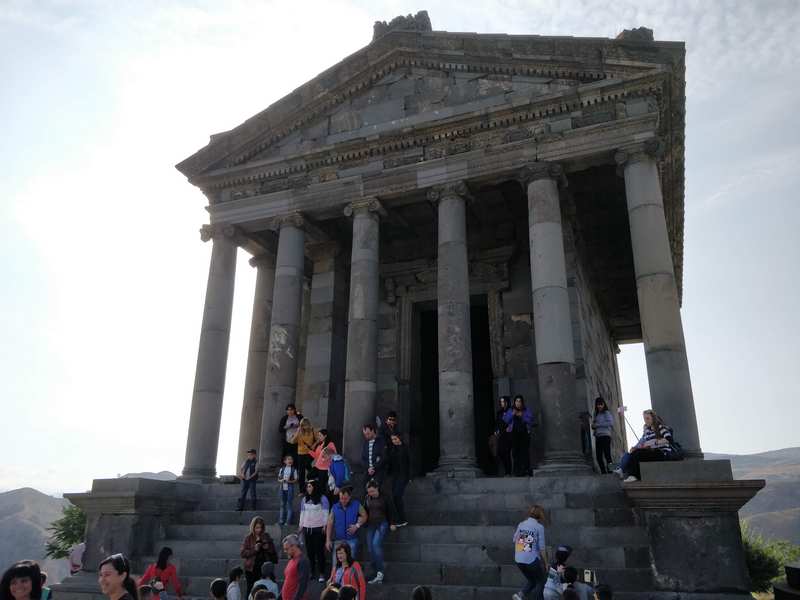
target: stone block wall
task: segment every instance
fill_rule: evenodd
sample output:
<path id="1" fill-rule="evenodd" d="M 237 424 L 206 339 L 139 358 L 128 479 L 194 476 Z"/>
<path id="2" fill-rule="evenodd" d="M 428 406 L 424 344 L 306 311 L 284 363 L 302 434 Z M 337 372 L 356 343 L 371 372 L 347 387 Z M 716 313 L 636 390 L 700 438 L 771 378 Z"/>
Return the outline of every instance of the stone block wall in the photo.
<path id="1" fill-rule="evenodd" d="M 576 362 L 576 392 L 579 410 L 593 414 L 595 397 L 602 395 L 615 417 L 615 430 L 612 439 L 612 457 L 618 456 L 627 449 L 624 418 L 617 413 L 617 408 L 623 404 L 616 357 L 618 350 L 603 312 L 592 287 L 585 261 L 582 257 L 572 229 L 565 226 L 565 247 L 574 350 Z"/>

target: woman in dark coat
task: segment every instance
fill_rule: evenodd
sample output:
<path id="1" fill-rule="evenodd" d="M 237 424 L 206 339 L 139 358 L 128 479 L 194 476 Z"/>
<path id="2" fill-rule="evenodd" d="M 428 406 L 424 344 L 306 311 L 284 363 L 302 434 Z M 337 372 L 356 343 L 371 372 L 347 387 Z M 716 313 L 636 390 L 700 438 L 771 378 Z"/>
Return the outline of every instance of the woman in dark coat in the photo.
<path id="1" fill-rule="evenodd" d="M 500 396 L 498 403 L 498 409 L 496 413 L 495 425 L 496 447 L 498 466 L 502 468 L 502 475 L 507 476 L 512 475 L 511 446 L 511 435 L 508 424 L 504 420 L 504 416 L 510 407 L 510 396 Z M 498 468 L 498 475 L 501 474 Z"/>
<path id="2" fill-rule="evenodd" d="M 244 538 L 240 552 L 247 583 L 247 588 L 244 596 L 248 597 L 256 580 L 261 576 L 261 567 L 267 561 L 278 564 L 278 555 L 272 538 L 266 531 L 265 521 L 262 517 L 256 516 L 251 521 L 248 535 Z"/>

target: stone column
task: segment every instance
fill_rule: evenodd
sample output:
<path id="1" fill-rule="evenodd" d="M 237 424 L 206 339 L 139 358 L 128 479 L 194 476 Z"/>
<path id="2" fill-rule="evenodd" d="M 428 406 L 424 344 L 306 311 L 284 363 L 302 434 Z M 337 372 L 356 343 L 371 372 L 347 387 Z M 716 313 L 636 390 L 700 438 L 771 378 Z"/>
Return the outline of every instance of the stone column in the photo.
<path id="1" fill-rule="evenodd" d="M 617 152 L 616 161 L 623 166 L 641 325 L 646 359 L 652 407 L 674 431 L 688 456 L 702 457 L 681 317 L 680 304 L 664 210 L 658 167 L 654 154 L 658 153 L 659 143 L 654 140 L 641 147 Z"/>
<path id="2" fill-rule="evenodd" d="M 317 428 L 326 427 L 338 447 L 341 443 L 344 403 L 344 398 L 348 296 L 348 286 L 346 266 L 350 261 L 337 242 L 327 241 L 308 245 L 306 252 L 313 263 L 310 298 L 310 311 L 306 344 L 305 371 L 303 381 L 303 413 Z"/>
<path id="3" fill-rule="evenodd" d="M 286 405 L 295 402 L 297 368 L 304 276 L 304 251 L 305 237 L 302 217 L 298 212 L 275 219 L 274 225 L 279 231 L 270 332 L 259 450 L 259 472 L 268 473 L 279 464 L 282 444 L 278 429 L 279 421 L 284 414 Z"/>
<path id="4" fill-rule="evenodd" d="M 247 450 L 259 448 L 264 398 L 264 389 L 269 343 L 269 337 L 272 309 L 276 257 L 274 252 L 267 252 L 251 259 L 250 263 L 257 271 L 248 355 L 246 371 L 243 402 L 240 425 L 236 472 Z"/>
<path id="5" fill-rule="evenodd" d="M 377 199 L 371 198 L 352 203 L 345 208 L 345 215 L 353 217 L 353 235 L 351 261 L 345 392 L 343 444 L 343 453 L 351 464 L 361 464 L 362 424 L 374 421 L 377 383 L 377 326 L 380 282 L 379 273 L 379 214 L 384 210 Z"/>
<path id="6" fill-rule="evenodd" d="M 204 226 L 201 230 L 202 241 L 213 240 L 193 392 L 184 468 L 182 473 L 184 478 L 210 480 L 216 478 L 216 466 L 232 312 L 238 233 L 233 226 Z"/>
<path id="7" fill-rule="evenodd" d="M 462 182 L 430 189 L 429 198 L 438 205 L 437 309 L 438 323 L 439 412 L 440 417 L 439 434 L 440 454 L 437 472 L 462 476 L 473 476 L 477 474 L 474 432 L 474 405 L 472 366 L 469 275 L 467 246 L 466 207 L 467 186 Z"/>
<path id="8" fill-rule="evenodd" d="M 574 352 L 559 194 L 559 183 L 564 177 L 559 165 L 537 163 L 523 170 L 522 179 L 527 185 L 530 256 L 532 283 L 534 331 L 539 385 L 539 399 L 543 415 L 544 459 L 540 469 L 546 471 L 581 471 L 589 470 L 581 451 L 579 411 L 576 400 L 576 381 Z"/>

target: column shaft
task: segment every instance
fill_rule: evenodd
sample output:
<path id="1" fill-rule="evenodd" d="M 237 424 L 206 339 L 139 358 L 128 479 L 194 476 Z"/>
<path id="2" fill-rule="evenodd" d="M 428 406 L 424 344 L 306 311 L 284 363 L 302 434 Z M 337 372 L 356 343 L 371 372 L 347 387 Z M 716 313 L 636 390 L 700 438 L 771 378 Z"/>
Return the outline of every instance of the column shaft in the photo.
<path id="1" fill-rule="evenodd" d="M 361 464 L 362 435 L 362 424 L 374 421 L 377 380 L 377 328 L 379 285 L 379 216 L 367 202 L 349 207 L 349 211 L 353 216 L 353 234 L 351 264 L 345 391 L 343 453 L 351 464 Z"/>
<path id="2" fill-rule="evenodd" d="M 688 456 L 702 456 L 680 311 L 680 304 L 665 216 L 657 162 L 644 152 L 624 157 L 624 175 L 640 316 L 646 359 L 652 407 L 676 433 Z"/>
<path id="3" fill-rule="evenodd" d="M 286 405 L 295 402 L 298 351 L 304 275 L 304 247 L 305 237 L 300 218 L 285 220 L 281 223 L 276 261 L 275 276 L 270 332 L 259 450 L 259 471 L 268 472 L 279 464 L 282 444 L 278 429 L 279 422 L 285 411 Z"/>
<path id="4" fill-rule="evenodd" d="M 474 402 L 472 368 L 469 279 L 465 201 L 466 187 L 462 184 L 438 191 L 438 241 L 437 286 L 439 396 L 439 437 L 440 453 L 438 471 L 463 475 L 477 474 L 474 433 Z"/>
<path id="5" fill-rule="evenodd" d="M 237 248 L 234 240 L 220 231 L 207 234 L 212 238 L 212 250 L 198 353 L 183 477 L 209 480 L 215 477 L 223 398 L 232 313 Z"/>
<path id="6" fill-rule="evenodd" d="M 544 459 L 541 469 L 559 471 L 588 469 L 581 453 L 580 425 L 576 400 L 575 363 L 566 271 L 566 265 L 558 186 L 559 168 L 552 165 L 541 165 L 538 172 L 529 182 L 527 188 L 529 219 L 529 235 L 532 282 L 534 329 L 540 397 L 543 418 L 544 448 Z"/>
<path id="7" fill-rule="evenodd" d="M 245 382 L 243 402 L 240 425 L 238 450 L 236 470 L 248 449 L 259 449 L 264 399 L 264 390 L 269 343 L 269 338 L 275 277 L 275 254 L 266 254 L 252 259 L 249 263 L 257 269 L 254 299 Z"/>

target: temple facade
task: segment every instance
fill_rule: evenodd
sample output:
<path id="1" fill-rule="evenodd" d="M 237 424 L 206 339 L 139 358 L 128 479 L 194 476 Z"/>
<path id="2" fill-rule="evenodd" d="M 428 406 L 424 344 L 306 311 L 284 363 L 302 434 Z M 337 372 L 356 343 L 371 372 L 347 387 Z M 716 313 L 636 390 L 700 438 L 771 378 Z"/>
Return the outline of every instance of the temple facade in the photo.
<path id="1" fill-rule="evenodd" d="M 414 472 L 472 476 L 490 468 L 489 443 L 498 396 L 522 394 L 537 418 L 532 452 L 536 468 L 547 473 L 586 473 L 591 465 L 587 417 L 597 396 L 604 396 L 617 418 L 615 454 L 625 449 L 625 424 L 615 409 L 622 404 L 616 356 L 620 344 L 644 342 L 652 407 L 667 420 L 690 457 L 701 454 L 680 313 L 684 184 L 684 43 L 654 41 L 649 30 L 626 31 L 616 39 L 437 32 L 420 16 L 377 26 L 374 41 L 227 133 L 214 134 L 206 146 L 176 166 L 207 197 L 210 220 L 200 234 L 212 247 L 183 477 L 206 480 L 215 478 L 232 309 L 237 252 L 248 252 L 257 275 L 238 450 L 257 447 L 262 471 L 280 463 L 279 420 L 291 402 L 317 427 L 327 427 L 352 464 L 360 463 L 361 425 L 394 409 L 413 452 Z"/>

